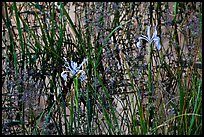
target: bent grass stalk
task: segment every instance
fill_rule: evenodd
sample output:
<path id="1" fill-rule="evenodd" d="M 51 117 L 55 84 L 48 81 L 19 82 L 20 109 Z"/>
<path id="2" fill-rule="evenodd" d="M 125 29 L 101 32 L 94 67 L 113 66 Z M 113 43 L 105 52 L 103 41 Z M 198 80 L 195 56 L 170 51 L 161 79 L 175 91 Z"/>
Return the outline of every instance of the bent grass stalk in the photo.
<path id="1" fill-rule="evenodd" d="M 183 114 L 175 116 L 167 120 L 162 124 L 161 124 L 158 126 L 152 129 L 151 128 L 151 132 L 155 132 L 154 131 L 159 129 L 160 128 L 164 126 L 167 126 L 169 122 L 170 122 L 178 118 L 185 116 L 193 116 L 193 115 L 197 117 L 202 117 L 202 115 L 190 113 L 185 113 L 187 114 Z"/>

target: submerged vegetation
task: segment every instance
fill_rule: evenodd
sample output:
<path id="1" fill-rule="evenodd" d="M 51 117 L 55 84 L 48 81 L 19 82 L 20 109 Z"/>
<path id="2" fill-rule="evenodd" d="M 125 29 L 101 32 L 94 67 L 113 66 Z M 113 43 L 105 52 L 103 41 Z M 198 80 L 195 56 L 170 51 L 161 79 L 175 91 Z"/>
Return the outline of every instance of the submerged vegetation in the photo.
<path id="1" fill-rule="evenodd" d="M 202 9 L 202 2 L 103 2 L 2 2 L 2 135 L 48 135 L 52 134 L 59 135 L 83 134 L 88 135 L 102 134 L 115 135 L 198 135 L 202 134 Z"/>

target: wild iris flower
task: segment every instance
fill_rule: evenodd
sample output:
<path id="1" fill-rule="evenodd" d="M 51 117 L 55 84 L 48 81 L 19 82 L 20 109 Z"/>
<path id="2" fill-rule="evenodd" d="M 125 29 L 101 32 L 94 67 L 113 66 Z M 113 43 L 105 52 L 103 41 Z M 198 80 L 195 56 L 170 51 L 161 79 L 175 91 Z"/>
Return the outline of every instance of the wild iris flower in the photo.
<path id="1" fill-rule="evenodd" d="M 160 50 L 161 48 L 160 39 L 157 35 L 157 33 L 156 26 L 154 32 L 151 38 L 150 33 L 150 27 L 152 26 L 148 26 L 147 32 L 147 36 L 143 35 L 140 35 L 142 36 L 138 38 L 139 40 L 137 43 L 137 47 L 140 48 L 142 44 L 141 43 L 142 38 L 144 40 L 145 40 L 151 44 L 154 40 L 154 43 L 157 49 Z"/>
<path id="2" fill-rule="evenodd" d="M 88 59 L 84 59 L 82 63 L 78 66 L 77 62 L 71 61 L 71 68 L 66 58 L 64 56 L 65 64 L 66 65 L 64 65 L 67 70 L 70 70 L 68 71 L 64 71 L 61 73 L 61 77 L 66 81 L 67 81 L 67 72 L 71 72 L 72 77 L 78 75 L 76 76 L 80 76 L 80 80 L 83 81 L 87 78 L 85 78 L 85 74 L 84 70 L 80 70 L 80 69 L 82 66 L 87 60 Z"/>

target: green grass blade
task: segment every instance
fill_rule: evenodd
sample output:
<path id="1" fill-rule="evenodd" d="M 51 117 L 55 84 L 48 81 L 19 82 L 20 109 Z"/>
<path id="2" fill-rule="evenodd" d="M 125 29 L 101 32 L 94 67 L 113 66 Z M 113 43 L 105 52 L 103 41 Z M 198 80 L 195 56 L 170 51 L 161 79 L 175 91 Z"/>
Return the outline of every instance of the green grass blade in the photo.
<path id="1" fill-rule="evenodd" d="M 46 117 L 46 120 L 42 130 L 44 135 L 46 135 L 46 133 L 45 129 L 50 118 L 51 114 L 51 112 L 52 112 L 56 102 L 54 102 L 49 111 Z"/>
<path id="2" fill-rule="evenodd" d="M 193 113 L 194 115 L 196 111 L 198 106 L 198 100 L 199 100 L 201 96 L 200 96 L 201 82 L 199 79 L 198 83 L 199 87 L 198 85 L 198 91 L 196 101 L 194 107 Z M 190 124 L 190 127 L 188 129 L 188 135 L 191 135 L 193 124 L 194 126 L 195 117 L 193 114 L 192 116 Z"/>
<path id="3" fill-rule="evenodd" d="M 18 13 L 16 5 L 16 3 L 15 1 L 13 5 L 14 7 L 15 15 L 17 23 L 18 34 L 19 36 L 21 49 L 22 51 L 22 60 L 26 59 L 25 58 L 25 47 L 22 39 L 22 35 L 21 26 Z"/>

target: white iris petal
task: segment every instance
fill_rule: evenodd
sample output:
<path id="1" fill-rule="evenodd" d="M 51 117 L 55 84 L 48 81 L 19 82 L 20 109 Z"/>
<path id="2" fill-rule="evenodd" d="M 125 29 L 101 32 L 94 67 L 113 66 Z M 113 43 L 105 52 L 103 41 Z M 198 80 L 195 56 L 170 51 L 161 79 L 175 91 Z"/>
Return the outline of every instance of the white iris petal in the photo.
<path id="1" fill-rule="evenodd" d="M 138 38 L 141 39 L 139 40 L 143 39 L 147 41 L 148 42 L 150 42 L 152 40 L 150 39 L 144 35 L 140 35 L 142 36 Z"/>
<path id="2" fill-rule="evenodd" d="M 151 44 L 154 40 L 154 43 L 157 49 L 160 50 L 161 48 L 160 39 L 161 38 L 157 37 L 157 33 L 156 26 L 154 32 L 152 36 L 152 37 L 151 39 L 150 32 L 150 27 L 152 26 L 148 26 L 147 31 L 147 36 L 143 35 L 140 35 L 142 36 L 138 38 L 139 40 L 136 45 L 137 45 L 138 48 L 142 47 L 141 46 L 141 41 L 142 39 L 145 40 Z"/>
<path id="3" fill-rule="evenodd" d="M 157 36 L 157 31 L 155 26 L 155 30 L 153 34 L 152 39 L 156 38 Z"/>
<path id="4" fill-rule="evenodd" d="M 71 62 L 71 66 L 73 70 L 76 70 L 77 68 L 77 63 L 72 61 Z"/>
<path id="5" fill-rule="evenodd" d="M 159 51 L 161 49 L 160 38 L 158 37 L 157 36 L 154 40 L 155 45 Z"/>
<path id="6" fill-rule="evenodd" d="M 83 64 L 88 60 L 86 59 L 84 59 L 82 63 L 79 65 L 78 69 L 80 69 Z"/>
<path id="7" fill-rule="evenodd" d="M 85 72 L 83 71 L 80 76 L 80 80 L 83 81 L 86 79 Z"/>
<path id="8" fill-rule="evenodd" d="M 67 81 L 67 76 L 66 72 L 68 71 L 64 71 L 61 73 L 61 77 L 65 80 L 63 81 Z"/>
<path id="9" fill-rule="evenodd" d="M 147 33 L 149 41 L 151 39 L 150 34 L 150 27 L 152 26 L 148 26 Z"/>
<path id="10" fill-rule="evenodd" d="M 141 44 L 140 39 L 137 43 L 137 47 L 140 48 L 141 46 Z"/>
<path id="11" fill-rule="evenodd" d="M 79 79 L 80 77 L 81 81 L 84 81 L 86 79 L 84 70 L 80 70 L 80 69 L 82 66 L 87 60 L 88 59 L 84 59 L 82 63 L 78 66 L 77 62 L 71 61 L 71 68 L 67 60 L 65 59 L 67 58 L 64 58 L 65 62 L 64 66 L 67 67 L 65 68 L 70 70 L 68 71 L 64 71 L 61 73 L 61 77 L 66 81 L 67 80 L 67 76 L 66 72 L 70 72 L 72 75 L 73 76 L 77 75 L 77 77 L 80 76 Z"/>

